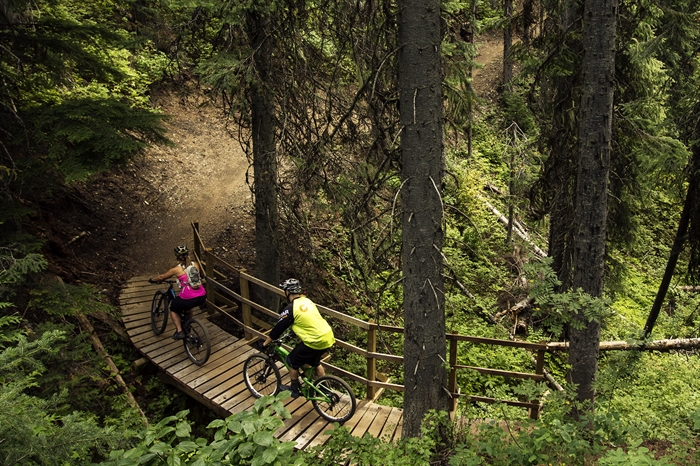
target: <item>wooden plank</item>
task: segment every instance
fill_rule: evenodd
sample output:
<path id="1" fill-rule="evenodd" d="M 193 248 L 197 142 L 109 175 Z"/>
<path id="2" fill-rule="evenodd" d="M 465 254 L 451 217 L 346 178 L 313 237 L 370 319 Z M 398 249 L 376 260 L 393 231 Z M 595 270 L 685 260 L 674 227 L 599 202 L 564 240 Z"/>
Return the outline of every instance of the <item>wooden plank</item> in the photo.
<path id="1" fill-rule="evenodd" d="M 376 416 L 379 411 L 378 405 L 367 403 L 367 408 L 363 414 L 361 419 L 354 427 L 351 431 L 352 436 L 361 437 L 364 435 L 371 425 Z"/>
<path id="2" fill-rule="evenodd" d="M 384 439 L 388 442 L 399 440 L 400 434 L 397 438 L 396 433 L 398 429 L 402 424 L 403 416 L 403 410 L 394 407 L 391 410 L 387 419 L 384 424 L 381 431 L 378 435 L 380 439 Z"/>
<path id="3" fill-rule="evenodd" d="M 245 349 L 238 347 L 233 349 L 236 342 L 230 340 L 235 340 L 235 337 L 229 337 L 229 338 L 212 347 L 212 353 L 207 363 L 210 368 L 208 374 L 212 374 L 220 370 L 220 366 L 227 363 L 230 360 L 237 354 L 236 351 L 242 351 Z M 174 365 L 167 368 L 167 371 L 184 382 L 189 384 L 192 379 L 191 372 L 192 372 L 191 368 L 180 365 Z"/>
<path id="4" fill-rule="evenodd" d="M 382 430 L 388 418 L 391 411 L 391 407 L 389 407 L 378 405 L 374 405 L 378 407 L 378 411 L 376 416 L 372 423 L 367 431 L 372 437 L 378 437 Z"/>
<path id="5" fill-rule="evenodd" d="M 320 416 L 317 415 L 316 420 L 311 423 L 296 439 L 297 447 L 299 449 L 304 449 L 319 435 L 323 436 L 323 432 L 327 430 L 326 428 L 329 424 L 329 422 Z"/>
<path id="6" fill-rule="evenodd" d="M 126 305 L 143 302 L 151 302 L 153 297 L 159 288 L 155 287 L 151 289 L 141 288 L 130 288 L 122 292 L 119 298 L 121 305 Z"/>
<path id="7" fill-rule="evenodd" d="M 150 328 L 151 326 L 151 318 L 150 313 L 136 313 L 128 315 L 122 315 L 122 322 L 126 329 L 135 328 L 142 326 Z"/>
<path id="8" fill-rule="evenodd" d="M 212 389 L 204 395 L 216 404 L 224 408 L 228 406 L 233 406 L 237 404 L 250 396 L 252 396 L 243 381 L 241 376 L 237 376 L 228 380 L 222 385 L 226 386 L 225 390 L 221 391 L 216 397 L 211 397 Z"/>
<path id="9" fill-rule="evenodd" d="M 207 392 L 213 388 L 223 383 L 227 380 L 234 377 L 242 371 L 242 364 L 248 356 L 245 348 L 241 348 L 239 352 L 231 353 L 231 355 L 221 359 L 219 365 L 211 369 L 205 374 L 193 378 L 189 377 L 183 378 L 189 386 L 196 388 L 203 393 Z"/>
<path id="10" fill-rule="evenodd" d="M 402 437 L 402 428 L 403 416 L 401 417 L 401 421 L 397 426 L 394 435 L 393 441 L 397 441 L 401 439 Z"/>
<path id="11" fill-rule="evenodd" d="M 240 412 L 251 408 L 254 404 L 257 399 L 250 392 L 246 387 L 245 390 L 241 392 L 236 396 L 221 404 L 222 408 L 223 408 L 230 412 Z"/>
<path id="12" fill-rule="evenodd" d="M 306 444 L 305 449 L 309 449 L 320 445 L 324 445 L 330 438 L 330 434 L 335 428 L 334 424 L 327 423 L 324 429 L 316 434 L 316 435 L 310 442 Z"/>
<path id="13" fill-rule="evenodd" d="M 168 352 L 169 358 L 165 359 L 158 356 L 158 363 L 160 367 L 168 372 L 172 373 L 171 367 L 181 365 L 182 360 L 177 352 Z M 211 353 L 208 361 L 204 365 L 211 368 L 211 361 L 216 359 L 215 352 L 216 348 L 218 353 L 220 351 L 225 350 L 225 345 L 218 346 L 216 342 L 217 340 L 221 340 L 221 336 L 217 335 L 212 347 L 212 353 Z M 186 355 L 186 352 L 184 347 L 184 343 L 180 340 L 181 349 L 182 353 Z M 176 345 L 179 342 L 175 342 Z M 151 355 L 154 353 L 150 353 Z M 155 357 L 153 360 L 155 361 Z"/>
<path id="14" fill-rule="evenodd" d="M 223 381 L 210 388 L 208 388 L 211 384 L 207 384 L 208 390 L 203 394 L 211 399 L 216 403 L 220 405 L 229 399 L 235 396 L 242 391 L 247 389 L 243 380 L 242 367 L 245 357 L 243 356 L 237 361 L 237 365 L 227 373 L 222 375 Z"/>
<path id="15" fill-rule="evenodd" d="M 205 380 L 198 381 L 197 387 L 209 397 L 213 398 L 229 388 L 235 384 L 244 383 L 242 371 L 244 362 L 251 353 L 249 349 L 235 355 L 233 359 L 228 360 L 223 366 Z"/>
<path id="16" fill-rule="evenodd" d="M 313 424 L 320 417 L 316 411 L 312 408 L 304 414 L 298 422 L 284 433 L 279 439 L 281 442 L 293 441 L 297 442 L 297 438 L 301 436 L 307 428 Z M 297 443 L 297 448 L 301 448 L 300 443 Z M 310 407 L 312 404 L 308 403 Z"/>
<path id="17" fill-rule="evenodd" d="M 279 428 L 275 433 L 275 437 L 279 438 L 284 435 L 290 430 L 313 409 L 311 403 L 307 402 L 305 398 L 301 396 L 295 399 L 290 397 L 288 403 L 286 406 L 292 417 L 284 420 L 284 425 Z"/>
<path id="18" fill-rule="evenodd" d="M 352 418 L 342 425 L 346 427 L 351 433 L 354 428 L 360 421 L 371 404 L 365 401 L 360 401 L 357 406 L 356 411 Z"/>
<path id="19" fill-rule="evenodd" d="M 181 361 L 174 359 L 161 362 L 161 368 L 184 382 L 187 383 L 186 376 L 196 369 Z M 216 365 L 218 359 L 228 352 L 226 343 L 222 343 L 219 345 L 213 345 L 207 361 L 203 366 L 205 366 L 211 370 L 211 367 Z M 183 353 L 186 353 L 183 347 Z M 178 372 L 178 376 L 174 374 Z"/>
<path id="20" fill-rule="evenodd" d="M 152 297 L 146 302 L 140 302 L 129 304 L 121 304 L 121 311 L 122 316 L 124 316 L 142 313 L 146 314 L 150 313 L 151 308 L 152 304 Z"/>

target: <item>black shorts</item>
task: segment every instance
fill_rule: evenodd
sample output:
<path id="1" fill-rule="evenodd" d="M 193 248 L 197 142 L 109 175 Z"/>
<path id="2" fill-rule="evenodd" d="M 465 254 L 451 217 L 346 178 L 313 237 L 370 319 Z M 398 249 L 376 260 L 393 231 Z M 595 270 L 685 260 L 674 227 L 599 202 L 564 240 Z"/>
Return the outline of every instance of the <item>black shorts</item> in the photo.
<path id="1" fill-rule="evenodd" d="M 286 358 L 287 362 L 293 369 L 297 370 L 305 364 L 315 368 L 320 365 L 321 357 L 329 350 L 327 349 L 319 350 L 310 348 L 300 341 L 294 348 Z"/>
<path id="2" fill-rule="evenodd" d="M 189 299 L 183 299 L 178 296 L 172 301 L 170 306 L 170 310 L 178 314 L 183 318 L 188 317 L 190 310 L 195 307 L 204 305 L 206 302 L 206 295 L 198 297 Z"/>

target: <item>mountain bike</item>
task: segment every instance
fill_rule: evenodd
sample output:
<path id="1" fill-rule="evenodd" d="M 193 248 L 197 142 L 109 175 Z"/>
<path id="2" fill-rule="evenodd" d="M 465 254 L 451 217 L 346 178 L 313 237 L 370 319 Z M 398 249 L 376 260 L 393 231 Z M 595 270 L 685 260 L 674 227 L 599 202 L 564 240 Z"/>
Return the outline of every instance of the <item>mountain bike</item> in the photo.
<path id="1" fill-rule="evenodd" d="M 324 375 L 313 381 L 314 368 L 306 367 L 299 370 L 300 392 L 313 406 L 320 416 L 329 421 L 343 423 L 347 421 L 354 415 L 356 408 L 356 398 L 350 386 L 341 378 L 330 375 Z M 243 369 L 245 384 L 254 397 L 258 398 L 265 395 L 273 396 L 279 394 L 282 379 L 278 363 L 282 363 L 289 371 L 289 366 L 286 361 L 289 351 L 282 346 L 282 342 L 289 336 L 273 341 L 260 353 L 254 354 L 246 359 Z"/>
<path id="2" fill-rule="evenodd" d="M 209 336 L 206 327 L 195 317 L 182 316 L 183 323 L 182 326 L 186 336 L 182 341 L 189 359 L 196 365 L 203 365 L 209 358 L 211 351 L 211 346 Z M 156 335 L 162 334 L 167 325 L 170 306 L 170 302 L 176 297 L 173 285 L 176 283 L 176 280 L 164 280 L 160 283 L 168 283 L 169 287 L 166 291 L 159 290 L 155 292 L 152 302 L 151 313 L 151 323 L 153 331 Z"/>

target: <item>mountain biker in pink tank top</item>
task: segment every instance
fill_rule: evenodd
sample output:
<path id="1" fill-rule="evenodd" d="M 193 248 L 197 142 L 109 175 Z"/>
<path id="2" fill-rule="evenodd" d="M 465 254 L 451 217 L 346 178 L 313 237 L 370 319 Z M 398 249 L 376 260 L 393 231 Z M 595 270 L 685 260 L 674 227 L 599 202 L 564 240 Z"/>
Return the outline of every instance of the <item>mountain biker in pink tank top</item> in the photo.
<path id="1" fill-rule="evenodd" d="M 199 264 L 195 261 L 188 262 L 189 253 L 186 246 L 182 245 L 174 249 L 175 254 L 178 264 L 164 273 L 150 279 L 149 282 L 160 282 L 174 276 L 177 278 L 180 291 L 177 296 L 170 304 L 170 313 L 171 319 L 176 327 L 176 331 L 172 338 L 175 340 L 180 340 L 186 338 L 182 326 L 183 319 L 188 319 L 191 315 L 191 310 L 195 307 L 204 305 L 206 302 L 206 291 L 203 283 L 197 287 L 193 287 L 189 281 L 189 277 L 185 271 L 189 263 L 196 268 L 197 272 L 201 275 L 201 269 Z"/>

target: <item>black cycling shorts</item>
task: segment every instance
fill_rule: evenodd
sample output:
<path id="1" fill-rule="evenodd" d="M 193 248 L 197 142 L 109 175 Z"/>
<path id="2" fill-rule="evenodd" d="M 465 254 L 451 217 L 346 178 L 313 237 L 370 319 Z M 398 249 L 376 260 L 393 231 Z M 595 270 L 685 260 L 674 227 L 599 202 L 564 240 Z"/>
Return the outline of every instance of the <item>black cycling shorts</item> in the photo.
<path id="1" fill-rule="evenodd" d="M 315 368 L 320 365 L 320 362 L 323 355 L 328 349 L 319 350 L 310 348 L 300 341 L 294 348 L 286 358 L 287 362 L 293 369 L 297 370 L 305 364 Z"/>
<path id="2" fill-rule="evenodd" d="M 178 314 L 185 319 L 189 315 L 189 311 L 195 307 L 204 305 L 206 302 L 206 295 L 198 297 L 189 299 L 183 299 L 178 296 L 172 301 L 170 306 L 170 310 Z"/>

